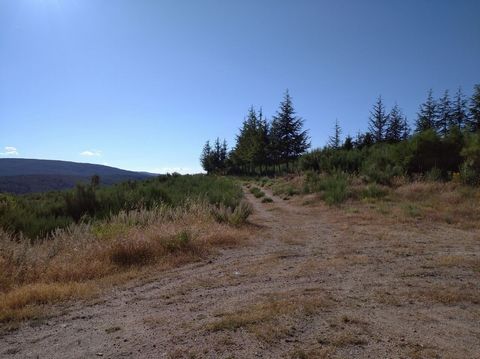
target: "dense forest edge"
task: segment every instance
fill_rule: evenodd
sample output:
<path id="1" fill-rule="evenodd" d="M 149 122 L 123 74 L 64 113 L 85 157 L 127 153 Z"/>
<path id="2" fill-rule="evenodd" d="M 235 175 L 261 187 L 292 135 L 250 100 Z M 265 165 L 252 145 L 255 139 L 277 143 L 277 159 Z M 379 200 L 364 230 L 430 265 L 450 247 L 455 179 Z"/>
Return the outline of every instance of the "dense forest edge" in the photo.
<path id="1" fill-rule="evenodd" d="M 427 99 L 419 107 L 413 132 L 399 105 L 395 104 L 388 112 L 380 95 L 370 112 L 368 131 L 357 134 L 355 138 L 349 135 L 342 139 L 342 130 L 339 122 L 335 121 L 333 133 L 325 147 L 308 151 L 310 147 L 309 131 L 304 128 L 304 120 L 296 114 L 290 94 L 286 92 L 277 112 L 269 122 L 260 110 L 258 111 L 251 107 L 236 137 L 236 143 L 229 152 L 226 141 L 221 142 L 218 137 L 213 144 L 208 140 L 203 149 L 200 159 L 203 169 L 210 174 L 265 176 L 308 172 L 332 174 L 340 173 L 361 176 L 367 181 L 390 185 L 396 177 L 405 177 L 409 179 L 425 178 L 446 181 L 454 179 L 469 185 L 478 185 L 480 181 L 480 85 L 475 85 L 472 96 L 468 99 L 459 87 L 452 100 L 447 89 L 441 98 L 435 100 L 432 90 L 428 91 Z"/>

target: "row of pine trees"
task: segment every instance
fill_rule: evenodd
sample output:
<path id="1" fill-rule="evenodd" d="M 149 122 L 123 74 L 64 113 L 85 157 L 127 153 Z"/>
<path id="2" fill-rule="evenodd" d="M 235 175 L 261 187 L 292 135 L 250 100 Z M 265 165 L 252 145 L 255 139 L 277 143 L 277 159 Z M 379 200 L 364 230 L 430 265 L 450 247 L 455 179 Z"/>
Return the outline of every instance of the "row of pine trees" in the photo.
<path id="1" fill-rule="evenodd" d="M 287 90 L 277 112 L 270 122 L 265 118 L 261 109 L 257 111 L 251 106 L 236 138 L 236 145 L 228 154 L 226 142 L 221 143 L 218 137 L 212 147 L 209 141 L 204 146 L 201 157 L 201 165 L 207 173 L 225 173 L 246 174 L 258 171 L 262 173 L 275 172 L 278 167 L 283 166 L 288 171 L 292 163 L 310 148 L 308 131 L 304 129 L 304 120 L 296 115 L 290 94 Z"/>
<path id="2" fill-rule="evenodd" d="M 270 122 L 265 118 L 261 110 L 257 111 L 251 106 L 236 139 L 236 144 L 229 153 L 226 141 L 221 142 L 218 137 L 212 146 L 209 141 L 205 144 L 201 157 L 201 165 L 207 173 L 232 173 L 236 174 L 271 173 L 280 170 L 288 172 L 297 159 L 310 148 L 308 130 L 304 129 L 304 120 L 296 115 L 291 96 L 287 90 L 277 112 Z M 452 130 L 464 132 L 480 132 L 480 85 L 475 85 L 472 96 L 469 100 L 459 88 L 452 99 L 447 89 L 440 98 L 435 100 L 432 89 L 428 92 L 426 101 L 420 105 L 414 127 L 414 134 L 432 130 L 442 137 L 446 137 Z M 349 135 L 342 140 L 342 131 L 338 121 L 335 121 L 334 132 L 326 146 L 333 149 L 351 149 L 368 147 L 377 143 L 397 143 L 409 139 L 412 134 L 408 121 L 401 108 L 396 103 L 388 112 L 380 95 L 370 112 L 368 131 L 364 133 L 359 132 L 355 139 Z"/>

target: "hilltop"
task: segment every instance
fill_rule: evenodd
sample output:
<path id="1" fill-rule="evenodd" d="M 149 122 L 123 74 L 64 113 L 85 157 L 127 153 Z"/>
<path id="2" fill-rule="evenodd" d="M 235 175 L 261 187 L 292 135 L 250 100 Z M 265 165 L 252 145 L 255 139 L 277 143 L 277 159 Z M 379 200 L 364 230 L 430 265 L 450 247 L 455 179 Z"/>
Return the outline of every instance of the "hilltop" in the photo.
<path id="1" fill-rule="evenodd" d="M 73 188 L 77 182 L 88 182 L 93 175 L 99 175 L 101 179 L 101 183 L 108 185 L 128 180 L 139 180 L 153 177 L 150 173 L 130 171 L 108 166 L 96 164 L 54 160 L 26 159 L 17 159 L 5 158 L 0 160 L 0 192 L 7 192 L 20 194 L 58 190 Z"/>

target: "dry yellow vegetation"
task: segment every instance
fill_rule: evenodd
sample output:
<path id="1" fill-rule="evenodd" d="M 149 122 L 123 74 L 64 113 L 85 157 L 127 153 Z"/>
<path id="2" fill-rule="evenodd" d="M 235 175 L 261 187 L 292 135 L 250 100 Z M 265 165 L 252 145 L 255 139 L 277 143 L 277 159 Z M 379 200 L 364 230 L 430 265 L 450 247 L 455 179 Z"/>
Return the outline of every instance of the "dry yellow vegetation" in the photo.
<path id="1" fill-rule="evenodd" d="M 210 205 L 200 202 L 192 202 L 181 208 L 159 207 L 153 210 L 142 210 L 120 213 L 109 220 L 91 225 L 87 224 L 72 225 L 66 230 L 60 230 L 50 239 L 39 242 L 31 243 L 27 240 L 16 240 L 4 232 L 0 232 L 0 322 L 9 322 L 41 316 L 44 305 L 51 304 L 71 299 L 86 298 L 98 293 L 101 289 L 143 275 L 153 268 L 157 270 L 167 268 L 204 258 L 214 247 L 233 246 L 247 237 L 247 229 L 216 221 L 218 211 L 214 214 Z M 232 213 L 220 213 L 226 217 Z"/>

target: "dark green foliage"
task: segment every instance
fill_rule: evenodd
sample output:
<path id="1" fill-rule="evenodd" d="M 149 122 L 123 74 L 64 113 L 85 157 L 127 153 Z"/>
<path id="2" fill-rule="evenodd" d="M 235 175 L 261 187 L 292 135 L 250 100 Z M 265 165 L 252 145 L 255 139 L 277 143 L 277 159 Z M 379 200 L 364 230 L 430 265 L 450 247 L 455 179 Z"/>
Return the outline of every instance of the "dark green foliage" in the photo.
<path id="1" fill-rule="evenodd" d="M 365 155 L 362 165 L 361 173 L 366 176 L 368 180 L 374 182 L 382 184 L 389 185 L 394 177 L 400 176 L 405 174 L 402 158 L 402 149 L 401 145 L 377 145 L 368 150 L 364 153 Z"/>
<path id="2" fill-rule="evenodd" d="M 291 97 L 288 91 L 286 91 L 284 98 L 277 113 L 273 118 L 271 126 L 271 134 L 272 150 L 281 161 L 288 164 L 291 161 L 296 159 L 307 150 L 310 146 L 308 134 L 306 130 L 303 130 L 303 125 L 304 121 L 300 117 L 296 116 Z"/>
<path id="3" fill-rule="evenodd" d="M 354 145 L 352 137 L 350 135 L 346 135 L 348 136 L 346 137 L 343 145 L 342 148 L 346 150 L 350 150 L 353 149 Z"/>
<path id="4" fill-rule="evenodd" d="M 229 174 L 254 175 L 261 175 L 293 171 L 297 160 L 310 146 L 307 130 L 303 129 L 304 120 L 296 116 L 291 97 L 287 91 L 278 111 L 270 123 L 265 119 L 261 110 L 257 111 L 252 106 L 243 122 L 239 133 L 236 137 L 236 145 L 227 156 L 225 146 L 224 157 L 220 167 L 211 164 L 210 158 L 217 148 L 211 149 L 209 142 L 205 145 L 201 157 L 202 166 L 208 173 L 217 172 Z"/>
<path id="5" fill-rule="evenodd" d="M 437 113 L 437 104 L 433 97 L 433 92 L 430 88 L 427 98 L 426 102 L 421 105 L 417 114 L 416 128 L 415 131 L 417 132 L 421 132 L 437 128 L 436 127 Z"/>
<path id="6" fill-rule="evenodd" d="M 374 144 L 374 138 L 370 132 L 362 133 L 359 132 L 354 143 L 354 146 L 359 149 L 365 148 L 370 146 Z"/>
<path id="7" fill-rule="evenodd" d="M 208 173 L 212 173 L 213 172 L 215 168 L 214 167 L 212 151 L 209 140 L 208 139 L 204 146 L 202 152 L 200 159 L 201 164 L 203 169 Z"/>
<path id="8" fill-rule="evenodd" d="M 96 213 L 95 212 L 98 207 L 98 203 L 96 199 L 95 188 L 93 185 L 89 186 L 86 186 L 82 184 L 78 184 L 74 191 L 66 193 L 65 197 L 66 207 L 65 211 L 67 216 L 71 217 L 73 220 L 78 222 L 83 215 L 92 216 Z"/>
<path id="9" fill-rule="evenodd" d="M 452 107 L 451 119 L 450 128 L 455 126 L 459 129 L 462 130 L 467 127 L 469 120 L 467 105 L 467 101 L 460 87 L 457 91 L 455 98 L 453 102 Z"/>
<path id="10" fill-rule="evenodd" d="M 234 166 L 244 172 L 251 172 L 251 169 L 260 166 L 266 165 L 268 161 L 269 133 L 269 123 L 263 118 L 263 114 L 261 110 L 257 113 L 252 106 L 249 110 L 247 117 L 243 122 L 240 132 L 237 136 L 236 141 L 236 145 L 232 152 L 231 157 Z"/>
<path id="11" fill-rule="evenodd" d="M 341 142 L 341 128 L 337 119 L 335 122 L 334 129 L 334 133 L 333 135 L 329 137 L 328 147 L 335 149 L 336 149 L 340 148 Z M 350 142 L 351 144 L 351 140 L 350 138 Z"/>
<path id="12" fill-rule="evenodd" d="M 453 129 L 445 138 L 442 138 L 433 130 L 426 131 L 415 136 L 408 142 L 409 148 L 408 152 L 409 159 L 406 170 L 410 173 L 424 173 L 429 171 L 434 168 L 438 168 L 444 175 L 449 171 L 453 171 L 457 172 L 462 161 L 460 153 L 463 147 L 463 134 L 458 130 Z"/>
<path id="13" fill-rule="evenodd" d="M 394 177 L 406 175 L 423 174 L 435 169 L 441 172 L 442 178 L 446 178 L 450 172 L 457 172 L 463 160 L 461 153 L 464 143 L 464 134 L 454 127 L 445 137 L 440 137 L 434 130 L 424 131 L 407 140 L 394 143 L 380 143 L 368 147 L 354 148 L 350 150 L 325 148 L 311 151 L 300 158 L 301 170 L 330 173 L 341 172 L 364 175 L 367 180 L 383 184 L 390 184 Z"/>
<path id="14" fill-rule="evenodd" d="M 217 173 L 221 174 L 224 173 L 227 166 L 227 144 L 225 140 L 221 143 L 219 138 L 217 137 L 214 144 L 214 146 L 212 149 L 208 140 L 204 146 L 200 159 L 201 164 L 203 168 L 208 174 L 213 173 Z"/>
<path id="15" fill-rule="evenodd" d="M 461 154 L 465 162 L 461 165 L 460 174 L 463 182 L 467 184 L 474 185 L 480 184 L 480 132 L 476 132 L 478 133 L 468 135 L 466 139 L 466 145 L 462 150 Z"/>
<path id="16" fill-rule="evenodd" d="M 388 119 L 385 136 L 386 141 L 393 143 L 395 142 L 399 142 L 405 138 L 403 137 L 408 137 L 408 126 L 405 117 L 397 104 L 395 104 L 389 114 Z"/>
<path id="17" fill-rule="evenodd" d="M 364 155 L 362 150 L 355 149 L 349 150 L 340 149 L 336 150 L 328 148 L 320 149 L 314 150 L 302 156 L 300 160 L 300 165 L 302 170 L 306 171 L 310 170 L 332 173 L 338 170 L 349 173 L 358 173 L 362 164 Z"/>
<path id="18" fill-rule="evenodd" d="M 345 201 L 349 196 L 347 188 L 348 186 L 348 177 L 345 173 L 339 172 L 324 176 L 313 172 L 308 172 L 305 179 L 305 186 L 304 191 L 308 193 L 321 192 L 326 203 L 331 205 L 335 204 L 339 204 Z"/>
<path id="19" fill-rule="evenodd" d="M 250 190 L 250 191 L 256 198 L 260 198 L 265 196 L 265 193 L 262 191 L 257 187 L 252 187 Z"/>
<path id="20" fill-rule="evenodd" d="M 143 181 L 130 181 L 108 187 L 93 188 L 93 186 L 79 185 L 74 190 L 63 192 L 54 192 L 17 196 L 0 194 L 0 225 L 4 230 L 15 233 L 21 233 L 32 239 L 45 237 L 57 228 L 64 228 L 74 222 L 81 220 L 92 220 L 106 218 L 123 210 L 132 210 L 140 208 L 152 208 L 159 204 L 174 206 L 182 205 L 188 200 L 197 198 L 205 200 L 212 204 L 224 206 L 233 210 L 238 206 L 243 195 L 240 187 L 232 179 L 218 177 L 198 175 L 165 175 Z"/>
<path id="21" fill-rule="evenodd" d="M 469 129 L 473 132 L 480 131 L 480 84 L 478 84 L 474 86 L 474 92 L 471 98 L 469 110 L 470 110 L 470 117 L 468 120 L 468 125 Z"/>
<path id="22" fill-rule="evenodd" d="M 375 142 L 382 142 L 385 138 L 387 126 L 388 118 L 384 104 L 381 96 L 379 96 L 370 114 L 369 125 L 369 130 L 373 137 Z"/>
<path id="23" fill-rule="evenodd" d="M 452 124 L 453 120 L 452 112 L 453 112 L 450 99 L 448 90 L 446 90 L 443 95 L 440 99 L 438 103 L 437 110 L 437 116 L 435 124 L 435 127 L 442 136 L 446 136 L 448 133 Z"/>

